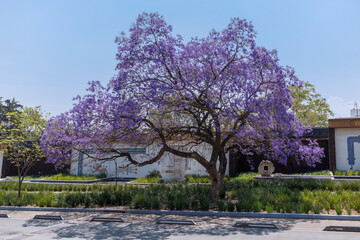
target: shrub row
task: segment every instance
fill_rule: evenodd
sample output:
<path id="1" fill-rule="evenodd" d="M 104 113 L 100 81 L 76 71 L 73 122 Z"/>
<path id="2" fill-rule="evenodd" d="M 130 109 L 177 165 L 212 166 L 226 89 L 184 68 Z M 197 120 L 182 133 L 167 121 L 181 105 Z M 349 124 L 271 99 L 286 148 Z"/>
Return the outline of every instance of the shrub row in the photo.
<path id="1" fill-rule="evenodd" d="M 0 204 L 10 206 L 29 206 L 52 207 L 86 207 L 119 206 L 127 206 L 138 209 L 163 209 L 180 210 L 187 209 L 208 211 L 210 203 L 208 199 L 208 195 L 209 187 L 198 185 L 187 186 L 183 184 L 170 185 L 172 186 L 160 185 L 152 185 L 146 188 L 129 186 L 123 186 L 115 190 L 107 189 L 95 192 L 65 192 L 56 194 L 49 192 L 36 192 L 30 193 L 24 192 L 22 198 L 18 199 L 16 191 L 0 191 Z M 228 193 L 225 199 L 218 200 L 216 203 L 217 210 L 233 212 L 234 211 L 258 212 L 263 211 L 269 212 L 300 213 L 315 213 L 330 212 L 330 210 L 335 210 L 337 214 L 342 214 L 344 210 L 347 214 L 351 214 L 353 210 L 360 212 L 360 193 L 351 191 L 338 191 L 334 192 L 327 190 L 319 190 L 311 191 L 306 189 L 303 191 L 298 190 L 294 191 L 287 188 L 272 188 L 266 189 L 258 187 L 251 190 L 234 190 Z"/>
<path id="2" fill-rule="evenodd" d="M 319 180 L 317 179 L 276 179 L 269 181 L 260 181 L 255 179 L 245 180 L 240 180 L 235 178 L 224 182 L 224 187 L 226 191 L 237 189 L 250 189 L 258 187 L 264 188 L 275 187 L 280 187 L 288 188 L 294 190 L 302 190 L 306 189 L 311 190 L 331 190 L 329 191 L 345 190 L 360 191 L 360 182 L 356 181 L 341 181 L 339 182 L 328 179 Z"/>
<path id="3" fill-rule="evenodd" d="M 334 172 L 334 175 L 337 176 L 359 176 L 359 170 L 351 171 L 353 170 L 345 171 L 338 171 L 338 170 Z"/>
<path id="4" fill-rule="evenodd" d="M 39 191 L 58 192 L 67 191 L 88 192 L 94 192 L 103 190 L 108 189 L 116 190 L 118 186 L 111 184 L 106 185 L 102 184 L 81 185 L 71 184 L 47 184 L 27 183 L 23 183 L 21 187 L 22 191 L 26 191 L 35 192 Z M 0 190 L 12 191 L 16 191 L 18 188 L 18 182 L 0 182 Z"/>
<path id="5" fill-rule="evenodd" d="M 24 192 L 22 198 L 18 199 L 16 191 L 10 191 L 0 190 L 0 204 L 10 206 L 25 206 L 56 207 L 87 207 L 118 206 L 128 206 L 132 208 L 147 209 L 163 209 L 180 210 L 184 209 L 201 210 L 208 211 L 210 202 L 208 198 L 209 191 L 209 187 L 201 185 L 193 185 L 179 184 L 163 185 L 151 185 L 146 187 L 128 186 L 120 186 L 104 187 L 101 191 L 85 192 L 69 192 L 53 193 L 48 191 L 34 192 Z"/>
<path id="6" fill-rule="evenodd" d="M 347 190 L 343 191 L 316 190 L 312 191 L 306 189 L 303 191 L 298 190 L 292 191 L 287 188 L 272 188 L 268 189 L 260 188 L 255 188 L 251 190 L 239 191 L 235 191 L 236 205 L 237 211 L 249 211 L 260 212 L 258 211 L 274 212 L 272 211 L 287 213 L 304 213 L 306 214 L 310 212 L 317 214 L 324 212 L 328 213 L 332 210 L 335 210 L 337 214 L 341 215 L 344 209 L 349 216 L 352 210 L 360 211 L 360 193 Z"/>
<path id="7" fill-rule="evenodd" d="M 160 174 L 158 173 L 152 173 L 144 177 L 140 177 L 135 180 L 136 183 L 155 183 L 162 182 L 162 179 Z M 191 175 L 185 176 L 185 183 L 211 183 L 211 180 L 209 176 L 204 176 L 198 175 L 194 174 L 196 175 Z"/>

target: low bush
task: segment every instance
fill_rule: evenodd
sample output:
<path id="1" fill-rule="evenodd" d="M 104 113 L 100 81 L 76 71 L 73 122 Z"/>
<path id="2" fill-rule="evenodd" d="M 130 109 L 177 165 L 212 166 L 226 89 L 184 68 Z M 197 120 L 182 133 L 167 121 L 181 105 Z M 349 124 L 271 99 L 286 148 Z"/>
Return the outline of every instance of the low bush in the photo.
<path id="1" fill-rule="evenodd" d="M 138 194 L 134 197 L 132 201 L 131 206 L 132 207 L 136 209 L 139 209 L 144 208 L 146 203 L 145 194 L 141 193 Z"/>
<path id="2" fill-rule="evenodd" d="M 231 201 L 227 201 L 226 204 L 226 211 L 231 212 L 233 212 L 235 210 L 235 206 Z"/>
<path id="3" fill-rule="evenodd" d="M 208 195 L 201 195 L 199 199 L 199 204 L 201 212 L 202 211 L 208 211 L 209 209 L 210 201 Z"/>
<path id="4" fill-rule="evenodd" d="M 271 213 L 274 211 L 274 207 L 271 205 L 266 205 L 265 208 L 266 212 Z"/>
<path id="5" fill-rule="evenodd" d="M 225 209 L 225 205 L 224 201 L 220 200 L 217 200 L 216 202 L 216 206 L 219 212 L 220 211 L 224 211 Z"/>
<path id="6" fill-rule="evenodd" d="M 17 182 L 0 182 L 0 204 L 11 206 L 33 206 L 56 207 L 82 207 L 125 206 L 134 208 L 155 209 L 172 209 L 181 210 L 186 209 L 207 211 L 211 205 L 208 197 L 210 188 L 208 184 L 192 184 L 182 183 L 160 184 L 152 184 L 145 186 L 103 184 L 83 185 L 51 185 L 26 183 L 22 184 L 23 198 L 16 199 Z M 220 192 L 220 198 L 215 204 L 218 211 L 249 211 L 258 212 L 262 211 L 275 212 L 321 213 L 325 211 L 329 213 L 333 210 L 340 215 L 344 211 L 348 214 L 352 214 L 354 210 L 360 212 L 360 183 L 356 181 L 345 181 L 337 182 L 329 180 L 301 179 L 295 179 L 263 181 L 256 180 L 252 178 L 255 174 L 243 174 L 235 178 L 225 180 Z"/>

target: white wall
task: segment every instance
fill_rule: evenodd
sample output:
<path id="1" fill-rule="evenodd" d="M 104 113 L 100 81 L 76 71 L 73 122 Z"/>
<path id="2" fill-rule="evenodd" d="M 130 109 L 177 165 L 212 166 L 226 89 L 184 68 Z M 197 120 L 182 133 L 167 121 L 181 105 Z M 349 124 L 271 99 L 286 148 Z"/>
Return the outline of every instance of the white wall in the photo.
<path id="1" fill-rule="evenodd" d="M 102 163 L 96 170 L 95 168 L 99 162 L 94 160 L 83 155 L 83 160 L 79 161 L 80 157 L 78 151 L 73 151 L 70 173 L 74 175 L 78 175 L 80 173 L 84 175 L 97 175 L 102 172 L 106 173 L 107 177 L 116 177 L 115 166 L 114 161 L 110 161 Z M 117 159 L 118 168 L 117 171 L 117 177 L 134 178 L 140 177 L 144 177 L 153 171 L 159 171 L 159 166 L 162 159 L 155 163 L 141 167 L 131 165 L 126 169 L 118 167 L 124 166 L 128 163 L 127 159 L 124 157 Z M 191 174 L 208 175 L 204 167 L 199 164 L 198 162 L 192 159 L 187 159 L 187 166 L 185 174 Z M 158 152 L 159 148 L 155 146 L 150 147 L 146 148 L 146 154 L 132 154 L 132 156 L 136 161 L 142 162 L 154 156 Z M 207 159 L 211 158 L 210 157 L 211 151 L 211 147 L 207 146 L 203 144 L 193 149 Z M 229 174 L 229 154 L 227 154 L 228 161 L 227 164 L 226 174 Z M 162 158 L 167 158 L 170 156 L 166 153 Z M 119 145 L 116 147 L 130 147 L 125 145 Z M 82 171 L 79 171 L 79 167 L 82 167 Z"/>
<path id="2" fill-rule="evenodd" d="M 360 128 L 336 128 L 335 131 L 335 140 L 336 162 L 336 168 L 339 170 L 350 170 L 351 165 L 350 167 L 348 160 L 348 153 L 347 138 L 350 136 L 360 136 Z M 353 167 L 353 170 L 360 170 L 360 143 L 354 143 L 354 149 L 355 163 Z"/>
<path id="3" fill-rule="evenodd" d="M 3 152 L 0 151 L 0 178 L 2 174 L 3 158 Z"/>

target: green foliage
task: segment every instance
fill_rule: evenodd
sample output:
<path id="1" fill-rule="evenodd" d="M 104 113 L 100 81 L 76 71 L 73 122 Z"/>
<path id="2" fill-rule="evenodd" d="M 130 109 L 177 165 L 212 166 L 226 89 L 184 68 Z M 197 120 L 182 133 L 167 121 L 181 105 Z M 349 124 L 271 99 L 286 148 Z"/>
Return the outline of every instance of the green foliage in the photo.
<path id="1" fill-rule="evenodd" d="M 211 183 L 211 178 L 208 176 L 192 175 L 187 175 L 189 176 L 185 176 L 185 182 L 190 183 Z"/>
<path id="2" fill-rule="evenodd" d="M 7 125 L 0 124 L 1 136 L 0 143 L 6 146 L 5 155 L 17 169 L 19 181 L 18 197 L 21 197 L 21 184 L 31 167 L 44 156 L 40 147 L 39 141 L 46 126 L 46 121 L 43 113 L 40 107 L 33 108 L 24 108 L 22 112 L 8 112 L 6 115 L 7 121 Z"/>
<path id="3" fill-rule="evenodd" d="M 85 180 L 83 181 L 94 180 L 99 179 L 104 177 L 104 175 L 94 175 L 96 176 L 90 175 L 72 175 L 60 173 L 60 174 L 45 176 L 26 176 L 25 179 L 32 179 L 36 180 L 40 179 L 49 180 L 79 180 L 77 181 Z M 18 178 L 14 176 L 10 177 L 13 179 L 17 179 Z"/>
<path id="4" fill-rule="evenodd" d="M 251 173 L 241 173 L 236 177 L 229 180 L 232 181 L 245 181 L 252 180 L 256 175 L 260 175 L 257 173 L 249 172 Z"/>
<path id="5" fill-rule="evenodd" d="M 198 211 L 199 209 L 199 200 L 195 197 L 191 197 L 190 201 L 191 209 L 195 210 L 193 211 Z"/>
<path id="6" fill-rule="evenodd" d="M 18 103 L 15 99 L 9 100 L 11 99 L 7 99 L 4 101 L 3 102 L 2 97 L 0 97 L 0 121 L 1 125 L 7 125 L 8 122 L 9 124 L 9 120 L 12 121 L 7 116 L 8 113 L 16 112 L 18 113 L 22 110 L 23 106 Z M 0 135 L 1 137 L 1 133 Z"/>
<path id="7" fill-rule="evenodd" d="M 342 215 L 342 208 L 340 204 L 338 204 L 335 206 L 335 210 L 337 214 L 338 215 Z"/>
<path id="8" fill-rule="evenodd" d="M 347 173 L 348 176 L 353 176 L 353 171 L 351 170 L 350 169 Z"/>
<path id="9" fill-rule="evenodd" d="M 334 115 L 325 99 L 320 94 L 315 91 L 315 86 L 306 81 L 302 87 L 297 86 L 295 87 L 290 87 L 293 103 L 291 109 L 295 114 L 298 120 L 307 126 L 308 125 L 312 127 L 327 127 L 328 123 L 327 121 L 329 117 Z"/>
<path id="10" fill-rule="evenodd" d="M 155 183 L 159 182 L 159 181 L 161 178 L 161 176 L 159 172 L 158 171 L 154 171 L 148 174 L 148 175 L 144 177 L 140 177 L 135 180 L 136 183 Z"/>
<path id="11" fill-rule="evenodd" d="M 139 183 L 150 183 L 150 184 L 154 183 L 158 183 L 162 180 L 161 177 L 161 176 L 158 171 L 154 171 L 156 172 L 151 173 L 144 177 L 140 177 L 135 180 L 134 182 Z M 194 174 L 196 175 L 189 175 L 185 176 L 185 182 L 188 183 L 211 183 L 211 180 L 209 176 L 202 176 L 198 175 Z M 225 176 L 225 180 L 227 179 Z"/>
<path id="12" fill-rule="evenodd" d="M 313 212 L 316 214 L 320 214 L 323 209 L 324 209 L 324 205 L 319 201 L 315 201 L 312 207 Z"/>
<path id="13" fill-rule="evenodd" d="M 61 174 L 53 175 L 54 176 L 39 177 L 39 179 L 54 180 L 95 180 L 100 178 L 103 176 L 97 175 L 98 176 L 81 175 L 75 176 L 77 175 L 71 175 L 65 174 L 59 173 Z"/>
<path id="14" fill-rule="evenodd" d="M 140 193 L 134 196 L 136 197 L 133 198 L 131 206 L 134 208 L 139 209 L 144 208 L 146 203 L 145 195 L 144 193 Z"/>
<path id="15" fill-rule="evenodd" d="M 233 190 L 228 193 L 230 194 L 228 194 L 230 199 L 235 199 L 237 196 L 237 192 Z"/>
<path id="16" fill-rule="evenodd" d="M 265 208 L 266 212 L 271 213 L 274 211 L 274 207 L 271 205 L 269 204 L 265 206 Z"/>
<path id="17" fill-rule="evenodd" d="M 171 209 L 182 210 L 187 209 L 208 211 L 210 206 L 209 195 L 209 186 L 202 184 L 173 183 L 169 184 L 152 184 L 144 186 L 102 184 L 84 185 L 58 185 L 25 183 L 21 186 L 24 193 L 22 198 L 16 199 L 17 182 L 0 182 L 0 205 L 19 206 L 75 207 L 129 206 L 133 208 L 148 209 Z M 347 214 L 351 214 L 354 210 L 360 212 L 360 182 L 354 181 L 347 181 L 335 182 L 330 180 L 296 179 L 261 181 L 253 179 L 245 180 L 241 178 L 226 180 L 224 189 L 225 195 L 215 203 L 218 211 L 251 211 L 258 212 L 264 210 L 268 212 L 283 212 L 314 213 L 318 214 L 324 211 L 328 213 L 333 210 L 340 214 L 345 210 Z"/>
<path id="18" fill-rule="evenodd" d="M 218 209 L 218 211 L 224 211 L 225 209 L 225 205 L 224 201 L 220 200 L 217 200 L 216 202 L 216 206 Z"/>
<path id="19" fill-rule="evenodd" d="M 231 201 L 227 201 L 226 204 L 226 211 L 231 212 L 233 212 L 235 210 L 235 206 Z"/>
<path id="20" fill-rule="evenodd" d="M 254 212 L 260 212 L 262 207 L 262 205 L 260 201 L 256 201 L 252 203 L 251 208 Z"/>
<path id="21" fill-rule="evenodd" d="M 200 195 L 199 202 L 200 206 L 200 210 L 204 211 L 208 211 L 209 210 L 210 200 L 208 196 L 209 195 Z"/>
<path id="22" fill-rule="evenodd" d="M 308 172 L 300 175 L 316 176 L 329 176 L 331 175 L 329 170 L 322 170 L 324 171 L 320 171 Z"/>
<path id="23" fill-rule="evenodd" d="M 154 196 L 151 202 L 151 207 L 152 209 L 157 210 L 161 208 L 161 203 L 160 198 L 159 196 L 155 196 L 155 198 Z"/>

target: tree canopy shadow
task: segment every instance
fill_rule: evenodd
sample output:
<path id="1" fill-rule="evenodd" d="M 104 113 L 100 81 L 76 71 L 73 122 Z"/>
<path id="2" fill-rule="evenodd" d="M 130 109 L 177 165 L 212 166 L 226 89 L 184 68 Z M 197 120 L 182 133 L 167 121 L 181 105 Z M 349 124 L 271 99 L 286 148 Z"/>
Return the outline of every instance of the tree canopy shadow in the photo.
<path id="1" fill-rule="evenodd" d="M 296 223 L 303 222 L 314 222 L 314 220 L 302 220 L 280 219 L 252 219 L 232 218 L 202 217 L 198 219 L 192 218 L 198 225 L 168 225 L 155 223 L 157 217 L 146 221 L 140 222 L 125 221 L 124 223 L 111 223 L 87 222 L 72 223 L 71 226 L 65 226 L 48 230 L 56 235 L 56 239 L 76 238 L 93 239 L 143 239 L 148 240 L 163 239 L 167 239 L 172 236 L 183 236 L 200 235 L 216 237 L 228 236 L 240 234 L 265 236 L 274 233 L 290 230 Z M 238 228 L 233 225 L 238 222 L 275 224 L 280 229 L 246 228 Z M 49 221 L 30 220 L 23 226 L 52 226 L 53 222 Z M 169 218 L 164 216 L 161 218 Z"/>

